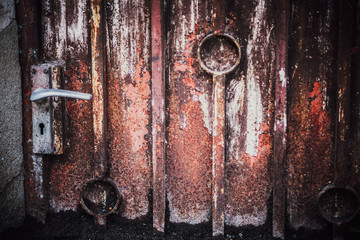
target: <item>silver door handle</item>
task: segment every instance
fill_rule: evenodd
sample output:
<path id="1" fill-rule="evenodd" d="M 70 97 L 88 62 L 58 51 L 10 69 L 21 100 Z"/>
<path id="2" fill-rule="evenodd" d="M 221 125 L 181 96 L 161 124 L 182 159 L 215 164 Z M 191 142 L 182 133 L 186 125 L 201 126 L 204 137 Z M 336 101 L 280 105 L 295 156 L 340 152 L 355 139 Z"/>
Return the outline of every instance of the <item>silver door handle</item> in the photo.
<path id="1" fill-rule="evenodd" d="M 90 100 L 92 97 L 92 95 L 91 94 L 73 91 L 60 89 L 43 89 L 41 90 L 37 90 L 31 93 L 30 100 L 33 101 L 38 101 L 48 97 L 60 97 L 73 98 L 86 100 Z"/>

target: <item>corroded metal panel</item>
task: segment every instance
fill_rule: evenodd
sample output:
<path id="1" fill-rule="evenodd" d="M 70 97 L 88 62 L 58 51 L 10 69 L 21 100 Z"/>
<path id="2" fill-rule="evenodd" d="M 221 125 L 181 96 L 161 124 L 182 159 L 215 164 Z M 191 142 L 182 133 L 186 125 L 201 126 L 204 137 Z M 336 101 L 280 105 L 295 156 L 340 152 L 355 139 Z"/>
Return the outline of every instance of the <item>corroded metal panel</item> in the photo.
<path id="1" fill-rule="evenodd" d="M 272 2 L 262 0 L 254 1 L 228 1 L 227 5 L 229 22 L 228 31 L 233 31 L 238 38 L 243 52 L 239 68 L 234 73 L 228 76 L 226 108 L 227 128 L 226 174 L 226 180 L 225 191 L 227 200 L 225 214 L 225 221 L 227 225 L 238 227 L 248 225 L 259 226 L 265 223 L 269 211 L 268 200 L 271 194 L 271 177 L 269 169 L 271 161 L 273 142 L 272 130 L 273 126 L 273 106 L 275 59 L 273 53 L 274 40 L 273 9 Z"/>
<path id="2" fill-rule="evenodd" d="M 45 0 L 42 6 L 42 21 L 43 31 L 42 45 L 43 59 L 47 61 L 59 60 L 63 60 L 65 64 L 65 81 L 64 88 L 70 90 L 91 93 L 90 54 L 89 42 L 90 32 L 89 34 L 90 26 L 88 23 L 90 19 L 89 4 L 87 0 L 75 1 L 59 1 Z M 66 107 L 64 131 L 65 138 L 64 147 L 64 154 L 58 157 L 49 157 L 43 161 L 48 161 L 49 181 L 48 193 L 49 197 L 50 210 L 57 212 L 67 210 L 76 210 L 79 203 L 79 191 L 82 186 L 89 178 L 92 172 L 93 151 L 92 106 L 91 101 L 71 99 L 66 99 Z"/>
<path id="3" fill-rule="evenodd" d="M 121 215 L 129 219 L 135 219 L 146 215 L 149 211 L 149 201 L 148 197 L 151 185 L 151 151 L 150 147 L 151 127 L 151 81 L 150 70 L 151 66 L 150 57 L 150 34 L 149 1 L 115 1 L 107 1 L 105 8 L 106 20 L 107 88 L 107 100 L 106 104 L 108 111 L 108 153 L 110 164 L 110 176 L 117 183 L 123 196 L 123 205 L 121 209 Z"/>
<path id="4" fill-rule="evenodd" d="M 335 111 L 334 100 L 334 86 L 337 68 L 336 61 L 336 25 L 335 3 L 331 1 L 320 2 L 308 1 L 300 3 L 296 1 L 291 6 L 292 11 L 291 15 L 289 51 L 290 82 L 288 147 L 288 174 L 287 178 L 288 190 L 287 196 L 289 221 L 290 226 L 294 228 L 304 227 L 311 229 L 318 229 L 325 226 L 325 222 L 320 217 L 317 202 L 319 190 L 333 180 L 334 170 L 332 166 L 332 115 Z"/>
<path id="5" fill-rule="evenodd" d="M 211 98 L 212 94 L 211 87 L 211 76 L 202 70 L 197 59 L 197 48 L 200 41 L 210 30 L 209 25 L 211 5 L 206 1 L 176 1 L 168 2 L 167 9 L 167 44 L 168 48 L 167 69 L 167 133 L 168 137 L 166 166 L 167 182 L 167 198 L 170 216 L 170 222 L 195 224 L 210 221 L 211 211 Z"/>

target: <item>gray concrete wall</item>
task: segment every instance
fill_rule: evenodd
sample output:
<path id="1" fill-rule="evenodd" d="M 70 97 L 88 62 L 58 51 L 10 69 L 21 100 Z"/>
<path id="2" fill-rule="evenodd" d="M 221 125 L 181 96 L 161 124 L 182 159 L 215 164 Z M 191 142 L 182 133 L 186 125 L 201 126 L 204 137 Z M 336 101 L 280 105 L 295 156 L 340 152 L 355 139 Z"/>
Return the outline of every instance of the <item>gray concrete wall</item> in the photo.
<path id="1" fill-rule="evenodd" d="M 0 3 L 0 232 L 7 228 L 19 226 L 23 222 L 25 215 L 23 164 L 22 131 L 22 108 L 21 85 L 21 79 L 19 61 L 18 55 L 19 51 L 18 46 L 18 39 L 17 24 L 15 20 L 15 0 L 1 0 Z"/>

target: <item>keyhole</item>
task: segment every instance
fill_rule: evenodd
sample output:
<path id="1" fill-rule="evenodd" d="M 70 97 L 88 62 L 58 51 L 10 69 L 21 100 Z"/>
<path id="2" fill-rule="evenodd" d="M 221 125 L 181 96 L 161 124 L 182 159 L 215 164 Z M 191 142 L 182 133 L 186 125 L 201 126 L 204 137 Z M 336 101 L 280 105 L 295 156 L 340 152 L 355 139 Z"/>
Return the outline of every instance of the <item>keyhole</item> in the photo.
<path id="1" fill-rule="evenodd" d="M 42 123 L 40 123 L 39 126 L 40 130 L 40 134 L 43 135 L 44 133 L 44 129 L 45 125 Z"/>

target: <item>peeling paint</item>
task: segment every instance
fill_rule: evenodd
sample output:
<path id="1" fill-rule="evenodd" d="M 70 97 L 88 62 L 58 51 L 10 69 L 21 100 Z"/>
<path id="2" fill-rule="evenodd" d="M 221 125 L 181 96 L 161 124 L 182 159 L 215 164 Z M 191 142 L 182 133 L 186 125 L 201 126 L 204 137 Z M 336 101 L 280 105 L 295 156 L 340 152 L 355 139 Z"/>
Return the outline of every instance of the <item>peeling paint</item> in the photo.
<path id="1" fill-rule="evenodd" d="M 35 183 L 35 191 L 38 196 L 42 199 L 44 196 L 43 176 L 43 156 L 41 155 L 32 155 L 33 163 L 33 171 L 35 175 L 35 179 L 34 177 Z"/>
<path id="2" fill-rule="evenodd" d="M 246 132 L 247 132 L 245 145 L 246 147 L 246 152 L 252 156 L 257 156 L 258 137 L 261 134 L 260 129 L 260 125 L 263 121 L 263 109 L 261 99 L 261 94 L 260 90 L 259 79 L 256 75 L 254 67 L 256 63 L 256 52 L 260 50 L 257 44 L 258 39 L 262 36 L 262 24 L 264 23 L 265 13 L 265 1 L 259 0 L 254 11 L 255 15 L 251 20 L 252 32 L 249 36 L 248 41 L 247 49 L 248 61 L 248 65 L 246 77 L 246 92 L 248 105 L 247 106 L 247 127 Z"/>
<path id="3" fill-rule="evenodd" d="M 86 49 L 81 49 L 85 46 L 84 45 L 83 43 L 87 41 L 88 37 L 87 35 L 87 31 L 84 31 L 84 30 L 88 24 L 85 17 L 87 13 L 87 7 L 89 7 L 85 4 L 89 1 L 85 0 L 81 0 L 77 1 L 77 6 L 71 9 L 74 13 L 70 14 L 76 18 L 75 20 L 71 22 L 71 24 L 67 26 L 67 35 L 68 41 L 70 41 L 72 46 L 66 50 L 73 52 L 80 52 L 88 50 Z M 63 24 L 64 24 L 62 19 L 61 28 L 63 28 Z M 63 33 L 61 32 L 61 34 L 65 34 Z M 59 54 L 58 52 L 58 56 L 60 56 Z"/>
<path id="4" fill-rule="evenodd" d="M 198 94 L 198 99 L 201 104 L 201 108 L 203 115 L 203 120 L 205 128 L 208 130 L 209 134 L 211 134 L 211 119 L 210 112 L 211 108 L 209 96 L 205 93 L 200 93 L 202 94 Z"/>
<path id="5" fill-rule="evenodd" d="M 256 227 L 260 226 L 264 224 L 267 216 L 267 210 L 258 210 L 254 209 L 253 212 L 253 214 L 246 214 L 234 216 L 229 217 L 226 222 L 226 224 L 233 226 L 239 227 L 241 226 L 245 226 L 250 224 Z M 230 211 L 233 211 L 231 208 Z"/>
<path id="6" fill-rule="evenodd" d="M 245 88 L 245 83 L 244 76 L 241 76 L 241 79 L 233 79 L 228 87 L 228 92 L 235 93 L 232 95 L 227 97 L 228 99 L 231 98 L 231 104 L 226 104 L 226 112 L 227 122 L 232 124 L 231 135 L 230 140 L 228 145 L 228 149 L 231 161 L 236 160 L 241 160 L 240 155 L 240 151 L 235 150 L 240 148 L 240 141 L 239 136 L 244 135 L 242 131 L 243 127 L 241 123 L 240 118 L 244 113 Z"/>

